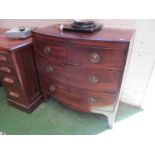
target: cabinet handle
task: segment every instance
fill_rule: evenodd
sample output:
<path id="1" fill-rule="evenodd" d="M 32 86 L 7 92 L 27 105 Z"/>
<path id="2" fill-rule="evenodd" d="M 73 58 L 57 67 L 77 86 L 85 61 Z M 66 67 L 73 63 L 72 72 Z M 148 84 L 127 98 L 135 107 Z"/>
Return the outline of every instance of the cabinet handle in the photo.
<path id="1" fill-rule="evenodd" d="M 53 92 L 57 89 L 52 85 L 50 85 L 49 88 L 50 91 Z"/>
<path id="2" fill-rule="evenodd" d="M 47 54 L 51 53 L 51 48 L 49 46 L 45 46 L 47 47 L 44 47 L 43 51 L 45 51 L 43 52 Z"/>
<path id="3" fill-rule="evenodd" d="M 1 56 L 0 54 L 0 61 L 7 61 L 7 58 L 5 56 Z"/>
<path id="4" fill-rule="evenodd" d="M 49 74 L 50 73 L 54 71 L 53 67 L 49 66 L 48 66 L 46 70 Z"/>
<path id="5" fill-rule="evenodd" d="M 88 101 L 89 104 L 96 104 L 97 103 L 97 99 L 94 97 L 88 97 L 87 101 Z"/>
<path id="6" fill-rule="evenodd" d="M 3 66 L 1 66 L 0 69 L 2 71 L 9 73 L 11 72 L 11 69 L 7 67 Z"/>
<path id="7" fill-rule="evenodd" d="M 16 98 L 19 98 L 20 96 L 18 93 L 14 92 L 9 92 L 9 95 Z"/>
<path id="8" fill-rule="evenodd" d="M 4 78 L 4 82 L 6 82 L 10 84 L 13 84 L 14 82 L 14 80 L 10 78 L 6 77 Z"/>
<path id="9" fill-rule="evenodd" d="M 88 101 L 89 104 L 96 104 L 98 102 L 103 102 L 104 100 L 104 98 L 98 98 L 92 97 L 88 97 L 87 101 Z"/>
<path id="10" fill-rule="evenodd" d="M 93 84 L 98 82 L 99 81 L 97 77 L 93 75 L 94 76 L 90 76 L 89 78 L 89 82 Z"/>
<path id="11" fill-rule="evenodd" d="M 91 53 L 89 56 L 89 60 L 94 63 L 96 63 L 100 62 L 101 58 L 99 54 L 95 53 Z"/>

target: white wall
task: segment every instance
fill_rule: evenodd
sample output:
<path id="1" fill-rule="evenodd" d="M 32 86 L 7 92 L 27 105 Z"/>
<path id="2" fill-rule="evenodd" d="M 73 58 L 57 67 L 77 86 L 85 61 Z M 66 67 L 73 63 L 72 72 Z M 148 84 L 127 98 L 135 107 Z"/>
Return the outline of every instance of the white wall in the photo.
<path id="1" fill-rule="evenodd" d="M 154 96 L 155 92 L 154 94 L 155 90 L 155 66 L 154 64 L 152 75 L 150 78 L 148 86 L 146 90 L 146 92 L 144 96 L 144 98 L 142 104 L 142 108 L 145 109 L 152 111 L 155 111 L 155 103 L 154 105 L 155 99 L 155 94 Z"/>
<path id="2" fill-rule="evenodd" d="M 102 19 L 98 20 L 98 21 L 103 23 L 105 27 L 111 27 L 127 29 L 136 29 L 136 34 L 130 63 L 126 81 L 125 80 L 125 85 L 121 99 L 122 101 L 127 103 L 130 104 L 140 106 L 143 100 L 146 89 L 150 78 L 154 63 L 155 63 L 155 20 L 131 20 L 123 19 L 115 20 L 117 19 L 111 20 L 100 20 Z M 57 23 L 67 23 L 72 21 L 70 20 L 6 20 L 2 19 L 4 20 L 0 20 L 0 27 L 4 27 L 8 28 L 22 26 L 33 26 L 42 27 L 50 25 Z"/>

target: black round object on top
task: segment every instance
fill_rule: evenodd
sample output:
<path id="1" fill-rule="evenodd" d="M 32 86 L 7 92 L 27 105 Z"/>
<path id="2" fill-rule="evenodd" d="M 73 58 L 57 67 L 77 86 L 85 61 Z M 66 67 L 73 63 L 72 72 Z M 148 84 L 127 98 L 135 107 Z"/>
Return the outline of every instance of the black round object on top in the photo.
<path id="1" fill-rule="evenodd" d="M 20 32 L 21 31 L 25 31 L 25 27 L 19 27 Z"/>

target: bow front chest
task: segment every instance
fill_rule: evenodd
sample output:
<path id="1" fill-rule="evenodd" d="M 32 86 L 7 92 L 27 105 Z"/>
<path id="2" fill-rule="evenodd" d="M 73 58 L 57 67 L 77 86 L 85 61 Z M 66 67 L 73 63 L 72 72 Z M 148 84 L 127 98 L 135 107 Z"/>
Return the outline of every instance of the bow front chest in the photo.
<path id="1" fill-rule="evenodd" d="M 90 112 L 103 114 L 107 116 L 109 124 L 109 127 L 112 127 L 115 117 L 119 101 L 122 88 L 122 83 L 126 71 L 127 63 L 129 60 L 129 55 L 130 46 L 133 36 L 134 30 L 127 30 L 113 29 L 103 28 L 102 30 L 91 33 L 85 33 L 61 31 L 55 24 L 54 26 L 38 29 L 33 32 L 33 40 L 35 52 L 41 87 L 45 99 L 50 95 L 62 103 L 70 108 L 84 112 Z"/>

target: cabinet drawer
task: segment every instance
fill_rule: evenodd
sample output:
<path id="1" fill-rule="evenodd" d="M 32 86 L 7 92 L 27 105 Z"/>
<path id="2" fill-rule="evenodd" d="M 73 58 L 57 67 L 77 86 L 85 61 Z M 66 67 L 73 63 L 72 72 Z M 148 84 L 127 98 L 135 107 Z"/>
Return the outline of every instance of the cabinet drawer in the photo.
<path id="1" fill-rule="evenodd" d="M 0 63 L 4 63 L 12 65 L 13 64 L 13 60 L 12 59 L 11 54 L 9 54 L 9 53 L 4 51 L 3 53 L 1 50 L 0 55 Z"/>
<path id="2" fill-rule="evenodd" d="M 62 101 L 67 104 L 71 104 L 74 107 L 83 109 L 87 109 L 88 111 L 93 108 L 98 108 L 106 106 L 110 106 L 114 104 L 117 97 L 117 94 L 101 93 L 103 92 L 95 91 L 88 91 L 81 89 L 80 89 L 63 84 L 63 83 L 52 80 L 46 78 L 42 78 L 41 83 L 43 90 L 44 90 L 49 94 Z"/>
<path id="3" fill-rule="evenodd" d="M 16 76 L 16 72 L 14 68 L 10 67 L 9 65 L 3 64 L 1 62 L 0 67 L 0 74 L 3 75 L 12 75 Z"/>
<path id="4" fill-rule="evenodd" d="M 51 61 L 56 62 L 66 62 L 67 60 L 67 49 L 66 47 L 61 45 L 62 44 L 54 44 L 50 42 L 45 42 L 47 43 L 41 42 L 42 43 L 38 42 L 36 44 L 35 42 L 35 46 L 34 44 L 36 51 L 34 52 L 38 55 L 40 55 Z"/>
<path id="5" fill-rule="evenodd" d="M 3 85 L 10 87 L 8 86 L 13 86 L 15 84 L 20 82 L 18 81 L 17 77 L 12 76 L 8 75 L 2 75 L 1 77 L 1 81 L 5 84 Z"/>
<path id="6" fill-rule="evenodd" d="M 84 67 L 99 68 L 116 69 L 123 69 L 125 64 L 126 56 L 126 51 L 124 50 L 107 49 L 101 48 L 92 48 L 76 47 L 72 47 L 70 51 L 69 52 L 69 63 L 73 65 L 76 65 Z"/>
<path id="7" fill-rule="evenodd" d="M 23 93 L 22 94 L 23 90 L 22 92 L 21 87 L 18 81 L 16 80 L 12 83 L 11 83 L 4 81 L 6 79 L 3 79 L 3 83 L 5 87 L 6 93 L 8 97 L 8 99 L 12 101 L 17 103 L 18 104 L 23 105 L 25 103 Z"/>
<path id="8" fill-rule="evenodd" d="M 9 101 L 10 100 L 17 103 L 22 105 L 24 102 L 23 103 L 24 99 L 22 92 L 24 91 L 22 91 L 20 83 L 18 79 L 14 75 L 8 74 L 4 73 L 6 74 L 2 74 L 1 79 L 4 85 Z"/>
<path id="9" fill-rule="evenodd" d="M 8 55 L 10 53 L 8 51 L 4 50 L 0 50 L 0 55 Z"/>
<path id="10" fill-rule="evenodd" d="M 48 62 L 41 58 L 39 58 L 38 64 L 38 68 L 39 72 L 41 75 L 67 84 L 72 86 L 77 87 L 84 89 L 90 90 L 101 91 L 106 92 L 115 93 L 120 90 L 119 89 L 122 76 L 122 72 L 117 70 L 109 70 L 100 68 L 94 69 L 83 69 L 75 67 L 68 65 L 59 64 L 59 65 Z"/>

